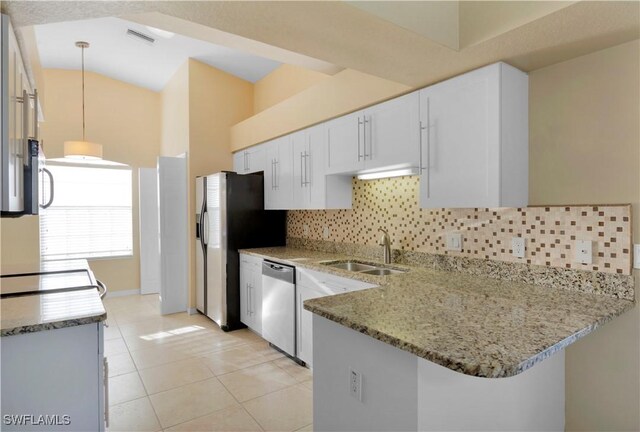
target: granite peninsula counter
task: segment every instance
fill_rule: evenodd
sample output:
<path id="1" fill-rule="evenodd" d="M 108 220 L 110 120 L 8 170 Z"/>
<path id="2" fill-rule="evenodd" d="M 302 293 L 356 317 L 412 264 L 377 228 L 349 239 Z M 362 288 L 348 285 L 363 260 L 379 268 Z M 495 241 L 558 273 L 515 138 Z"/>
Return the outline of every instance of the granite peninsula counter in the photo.
<path id="1" fill-rule="evenodd" d="M 380 286 L 376 288 L 305 301 L 305 309 L 332 321 L 448 368 L 469 375 L 494 378 L 513 376 L 527 369 L 633 307 L 635 302 L 606 296 L 475 276 L 454 272 L 445 272 L 410 266 L 390 265 L 410 270 L 406 273 L 384 276 L 374 276 L 337 269 L 323 265 L 322 261 L 355 259 L 349 256 L 285 247 L 243 250 L 243 252 L 288 264 L 360 280 Z"/>
<path id="2" fill-rule="evenodd" d="M 300 268 L 324 272 L 377 285 L 373 288 L 316 298 L 304 302 L 304 309 L 312 312 L 314 397 L 314 429 L 330 431 L 354 431 L 533 430 L 564 431 L 565 347 L 634 306 L 633 277 L 569 270 L 438 256 L 406 256 L 398 261 L 412 265 L 390 265 L 409 272 L 385 276 L 373 276 L 329 267 L 322 262 L 347 260 L 373 262 L 378 260 L 355 258 L 374 254 L 344 248 L 346 254 L 321 252 L 291 247 L 248 249 L 242 252 Z"/>
<path id="3" fill-rule="evenodd" d="M 38 265 L 7 268 L 2 269 L 0 309 L 0 337 L 9 336 L 102 322 L 106 319 L 106 311 L 97 289 L 88 289 L 58 292 L 58 290 L 71 287 L 95 286 L 97 281 L 85 260 L 70 260 L 71 261 L 44 262 Z M 30 295 L 21 295 L 22 291 L 38 292 Z M 8 275 L 20 275 L 20 277 L 13 277 Z"/>

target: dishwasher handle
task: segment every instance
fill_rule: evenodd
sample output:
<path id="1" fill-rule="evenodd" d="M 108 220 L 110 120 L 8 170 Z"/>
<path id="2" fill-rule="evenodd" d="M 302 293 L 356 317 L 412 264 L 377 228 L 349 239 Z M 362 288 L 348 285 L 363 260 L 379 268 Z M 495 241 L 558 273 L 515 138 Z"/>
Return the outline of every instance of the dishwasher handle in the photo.
<path id="1" fill-rule="evenodd" d="M 267 261 L 263 261 L 262 268 L 262 275 L 275 279 L 284 281 L 290 283 L 295 283 L 295 267 L 280 264 Z"/>

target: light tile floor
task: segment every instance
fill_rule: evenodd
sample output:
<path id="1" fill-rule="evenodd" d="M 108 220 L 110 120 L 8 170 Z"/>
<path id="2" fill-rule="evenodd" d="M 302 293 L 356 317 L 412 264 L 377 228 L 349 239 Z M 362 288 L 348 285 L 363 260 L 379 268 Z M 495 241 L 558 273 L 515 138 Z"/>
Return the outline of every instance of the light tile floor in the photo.
<path id="1" fill-rule="evenodd" d="M 300 366 L 269 346 L 262 338 L 247 329 L 226 333 L 210 320 L 200 315 L 176 314 L 160 316 L 158 295 L 106 298 L 109 327 L 105 329 L 105 353 L 109 361 L 110 410 L 110 431 L 283 431 L 312 430 L 312 375 L 309 369 Z"/>

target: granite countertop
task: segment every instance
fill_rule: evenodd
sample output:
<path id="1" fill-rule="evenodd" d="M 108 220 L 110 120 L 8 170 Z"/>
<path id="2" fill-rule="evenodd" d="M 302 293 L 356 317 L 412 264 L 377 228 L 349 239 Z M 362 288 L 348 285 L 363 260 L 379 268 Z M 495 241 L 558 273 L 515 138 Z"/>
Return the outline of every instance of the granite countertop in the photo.
<path id="1" fill-rule="evenodd" d="M 282 247 L 245 250 L 241 252 L 305 268 L 322 271 L 379 285 L 375 288 L 309 300 L 304 303 L 305 309 L 328 319 L 445 367 L 472 376 L 496 378 L 514 376 L 569 345 L 634 306 L 634 302 L 602 295 L 585 293 L 493 279 L 454 272 L 446 272 L 417 267 L 391 265 L 395 267 L 409 269 L 407 273 L 385 276 L 372 276 L 329 267 L 320 263 L 327 260 L 359 259 L 342 255 Z"/>
<path id="2" fill-rule="evenodd" d="M 47 292 L 47 290 L 65 286 L 66 280 L 70 286 L 93 285 L 97 283 L 85 259 L 44 265 L 25 266 L 8 270 L 3 267 L 3 275 L 43 272 L 54 272 L 45 276 L 3 277 L 2 293 L 12 295 L 24 291 L 35 289 L 39 293 L 7 297 L 0 299 L 0 337 L 8 336 L 101 322 L 106 319 L 106 311 L 97 289 L 86 289 L 62 292 Z"/>

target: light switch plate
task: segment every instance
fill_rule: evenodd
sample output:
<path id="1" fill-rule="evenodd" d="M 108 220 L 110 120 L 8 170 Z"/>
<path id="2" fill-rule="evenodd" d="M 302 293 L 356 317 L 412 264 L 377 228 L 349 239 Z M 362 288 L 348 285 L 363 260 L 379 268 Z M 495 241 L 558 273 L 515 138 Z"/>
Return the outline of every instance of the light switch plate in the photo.
<path id="1" fill-rule="evenodd" d="M 455 251 L 459 252 L 462 251 L 462 234 L 456 232 L 452 233 L 446 233 L 446 249 L 450 251 Z"/>
<path id="2" fill-rule="evenodd" d="M 511 243 L 512 255 L 517 258 L 525 258 L 526 243 L 525 239 L 521 237 L 513 237 Z"/>
<path id="3" fill-rule="evenodd" d="M 586 264 L 592 264 L 593 260 L 592 241 L 588 240 L 576 240 L 575 245 L 575 261 L 579 263 Z"/>
<path id="4" fill-rule="evenodd" d="M 640 244 L 635 244 L 634 247 L 633 251 L 634 261 L 634 268 L 636 269 L 640 269 Z"/>

